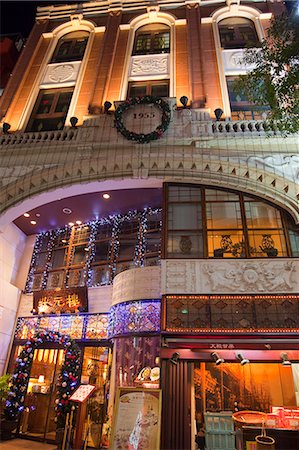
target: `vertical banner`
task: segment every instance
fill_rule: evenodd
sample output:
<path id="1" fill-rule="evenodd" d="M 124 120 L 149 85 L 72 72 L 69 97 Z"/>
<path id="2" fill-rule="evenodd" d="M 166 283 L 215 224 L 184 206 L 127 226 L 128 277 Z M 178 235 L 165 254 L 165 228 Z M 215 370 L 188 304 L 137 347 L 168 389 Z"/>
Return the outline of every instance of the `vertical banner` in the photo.
<path id="1" fill-rule="evenodd" d="M 110 445 L 110 450 L 159 450 L 160 446 L 161 410 L 161 401 L 162 395 L 160 389 L 121 388 L 119 388 L 117 394 L 115 411 L 112 430 L 112 435 Z"/>

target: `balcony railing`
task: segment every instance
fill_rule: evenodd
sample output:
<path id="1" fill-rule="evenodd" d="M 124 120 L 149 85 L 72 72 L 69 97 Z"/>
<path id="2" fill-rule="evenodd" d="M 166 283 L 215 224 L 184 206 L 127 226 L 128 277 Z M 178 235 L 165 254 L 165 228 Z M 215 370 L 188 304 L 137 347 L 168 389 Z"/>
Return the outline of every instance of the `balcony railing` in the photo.
<path id="1" fill-rule="evenodd" d="M 224 295 L 212 296 L 203 295 L 199 296 L 168 296 L 165 300 L 164 307 L 166 311 L 166 321 L 163 327 L 164 331 L 179 333 L 181 332 L 200 333 L 256 333 L 260 332 L 264 333 L 279 332 L 298 333 L 299 329 L 299 295 Z"/>

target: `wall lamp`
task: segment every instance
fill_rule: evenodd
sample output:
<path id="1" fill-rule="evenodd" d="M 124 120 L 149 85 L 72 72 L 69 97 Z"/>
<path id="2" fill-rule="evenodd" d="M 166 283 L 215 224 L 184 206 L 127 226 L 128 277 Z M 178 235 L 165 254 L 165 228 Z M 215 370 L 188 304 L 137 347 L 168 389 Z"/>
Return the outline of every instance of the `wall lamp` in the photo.
<path id="1" fill-rule="evenodd" d="M 180 354 L 178 352 L 174 352 L 172 355 L 171 359 L 170 357 L 170 362 L 175 365 L 179 364 L 178 363 L 179 357 L 180 359 Z"/>
<path id="2" fill-rule="evenodd" d="M 78 118 L 74 116 L 70 118 L 70 121 L 72 128 L 76 128 L 76 126 L 78 122 Z"/>
<path id="3" fill-rule="evenodd" d="M 250 362 L 249 359 L 244 358 L 243 354 L 242 353 L 238 353 L 237 352 L 236 357 L 240 362 L 242 366 Z"/>
<path id="4" fill-rule="evenodd" d="M 217 121 L 221 121 L 220 120 L 223 114 L 223 110 L 220 108 L 218 108 L 214 110 L 214 113 Z"/>
<path id="5" fill-rule="evenodd" d="M 11 127 L 12 126 L 8 123 L 4 122 L 2 126 L 2 129 L 4 134 L 8 134 L 9 131 Z"/>
<path id="6" fill-rule="evenodd" d="M 217 366 L 225 362 L 223 358 L 221 358 L 217 352 L 213 352 L 212 354 L 211 352 L 211 357 L 215 362 L 216 366 Z"/>
<path id="7" fill-rule="evenodd" d="M 283 366 L 288 367 L 286 366 L 291 366 L 292 363 L 291 362 L 288 357 L 288 354 L 286 353 L 281 353 L 280 358 L 281 356 L 282 364 Z"/>
<path id="8" fill-rule="evenodd" d="M 106 114 L 110 114 L 109 109 L 111 108 L 112 104 L 111 102 L 107 101 L 105 101 L 104 104 L 104 113 Z"/>
<path id="9" fill-rule="evenodd" d="M 180 101 L 184 109 L 187 107 L 188 99 L 188 97 L 186 96 L 182 96 L 180 99 Z"/>

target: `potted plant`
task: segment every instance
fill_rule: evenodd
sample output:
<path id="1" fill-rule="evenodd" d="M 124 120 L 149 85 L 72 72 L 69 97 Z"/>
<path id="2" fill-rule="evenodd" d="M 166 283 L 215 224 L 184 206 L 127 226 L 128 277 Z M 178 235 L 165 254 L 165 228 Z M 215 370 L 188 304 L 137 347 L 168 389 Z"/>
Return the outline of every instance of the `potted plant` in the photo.
<path id="1" fill-rule="evenodd" d="M 17 421 L 8 419 L 5 414 L 5 406 L 8 395 L 10 388 L 10 384 L 11 376 L 9 373 L 4 375 L 0 376 L 0 418 L 1 422 L 0 427 L 0 440 L 7 440 L 12 438 L 12 431 L 17 427 Z"/>

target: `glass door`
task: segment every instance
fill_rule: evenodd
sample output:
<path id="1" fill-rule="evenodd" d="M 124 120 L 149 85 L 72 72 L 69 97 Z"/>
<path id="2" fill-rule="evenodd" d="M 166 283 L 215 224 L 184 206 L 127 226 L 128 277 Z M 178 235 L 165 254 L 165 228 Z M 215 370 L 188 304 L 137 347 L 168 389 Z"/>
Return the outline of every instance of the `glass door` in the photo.
<path id="1" fill-rule="evenodd" d="M 96 388 L 91 397 L 89 398 L 87 408 L 87 416 L 85 422 L 85 436 L 88 432 L 88 447 L 95 448 L 100 448 L 102 439 L 102 428 L 106 420 L 107 410 L 107 402 L 109 390 L 109 369 L 111 362 L 111 352 L 109 348 L 103 347 L 85 347 L 82 372 L 82 382 L 96 386 Z M 89 433 L 87 430 L 89 427 Z"/>
<path id="2" fill-rule="evenodd" d="M 19 434 L 41 440 L 55 440 L 55 435 L 56 425 L 54 420 L 55 416 L 55 404 L 57 379 L 59 374 L 64 355 L 63 350 L 57 349 L 36 349 L 34 354 L 27 391 L 25 399 L 24 410 L 21 417 Z"/>

